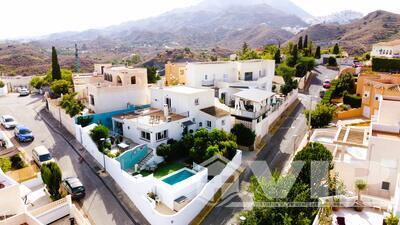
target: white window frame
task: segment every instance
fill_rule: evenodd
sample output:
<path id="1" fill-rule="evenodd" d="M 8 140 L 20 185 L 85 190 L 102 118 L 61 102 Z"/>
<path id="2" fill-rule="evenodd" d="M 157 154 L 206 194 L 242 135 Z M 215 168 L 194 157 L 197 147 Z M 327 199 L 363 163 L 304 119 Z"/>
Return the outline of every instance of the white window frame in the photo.
<path id="1" fill-rule="evenodd" d="M 168 139 L 168 130 L 163 130 L 165 131 L 157 132 L 156 135 L 156 141 L 162 141 L 166 139 Z"/>

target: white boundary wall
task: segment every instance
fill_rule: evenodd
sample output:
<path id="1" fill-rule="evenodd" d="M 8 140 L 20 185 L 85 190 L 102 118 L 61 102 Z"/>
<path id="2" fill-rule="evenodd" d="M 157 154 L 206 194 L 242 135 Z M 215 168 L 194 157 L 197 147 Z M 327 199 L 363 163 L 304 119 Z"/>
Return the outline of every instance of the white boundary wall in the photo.
<path id="1" fill-rule="evenodd" d="M 174 215 L 164 215 L 155 210 L 155 202 L 147 197 L 147 193 L 152 192 L 157 192 L 155 180 L 152 175 L 145 177 L 135 177 L 122 170 L 118 161 L 105 156 L 98 151 L 97 147 L 89 135 L 90 130 L 94 128 L 97 124 L 93 124 L 83 128 L 76 124 L 76 137 L 101 166 L 106 165 L 106 170 L 114 180 L 122 189 L 145 217 L 151 224 L 176 224 L 181 225 L 189 224 L 200 212 L 213 197 L 215 193 L 219 190 L 229 177 L 233 175 L 236 170 L 240 167 L 242 160 L 242 152 L 238 150 L 235 156 L 226 166 L 220 174 L 216 176 L 205 185 L 198 195 L 193 198 L 190 202 Z"/>
<path id="2" fill-rule="evenodd" d="M 57 99 L 53 99 L 47 98 L 48 104 L 48 110 L 53 117 L 55 119 L 61 123 L 69 132 L 75 136 L 76 136 L 75 119 L 76 118 L 71 118 L 66 112 L 66 111 L 59 106 L 59 100 Z"/>
<path id="3" fill-rule="evenodd" d="M 4 96 L 8 94 L 8 91 L 6 83 L 5 86 L 1 88 L 0 89 L 0 96 Z"/>

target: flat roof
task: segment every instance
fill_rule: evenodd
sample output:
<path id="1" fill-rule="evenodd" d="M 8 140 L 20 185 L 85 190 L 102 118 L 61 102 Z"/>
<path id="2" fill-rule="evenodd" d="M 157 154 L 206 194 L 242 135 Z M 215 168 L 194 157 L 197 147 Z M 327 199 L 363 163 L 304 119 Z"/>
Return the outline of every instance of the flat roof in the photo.
<path id="1" fill-rule="evenodd" d="M 400 39 L 398 39 L 394 40 L 385 42 L 380 42 L 374 45 L 381 46 L 393 46 L 400 45 Z"/>
<path id="2" fill-rule="evenodd" d="M 209 107 L 201 109 L 201 111 L 215 117 L 219 118 L 224 117 L 230 115 L 230 113 L 229 112 L 217 107 L 213 106 Z"/>
<path id="3" fill-rule="evenodd" d="M 234 94 L 234 96 L 244 99 L 256 102 L 260 102 L 271 97 L 275 95 L 275 93 L 262 90 L 258 89 L 247 89 Z"/>
<path id="4" fill-rule="evenodd" d="M 208 92 L 212 89 L 199 88 L 195 88 L 184 86 L 178 85 L 180 86 L 172 86 L 160 88 L 158 87 L 153 88 L 156 89 L 160 89 L 170 92 L 184 94 L 193 94 L 205 92 Z"/>

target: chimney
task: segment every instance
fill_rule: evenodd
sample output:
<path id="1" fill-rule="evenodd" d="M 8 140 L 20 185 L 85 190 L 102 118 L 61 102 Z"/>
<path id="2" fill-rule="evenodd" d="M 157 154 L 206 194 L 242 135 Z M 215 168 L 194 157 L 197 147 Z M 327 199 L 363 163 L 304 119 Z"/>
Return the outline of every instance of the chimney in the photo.
<path id="1" fill-rule="evenodd" d="M 168 104 L 164 104 L 163 110 L 164 114 L 164 117 L 167 118 L 168 118 L 169 114 L 169 111 Z"/>

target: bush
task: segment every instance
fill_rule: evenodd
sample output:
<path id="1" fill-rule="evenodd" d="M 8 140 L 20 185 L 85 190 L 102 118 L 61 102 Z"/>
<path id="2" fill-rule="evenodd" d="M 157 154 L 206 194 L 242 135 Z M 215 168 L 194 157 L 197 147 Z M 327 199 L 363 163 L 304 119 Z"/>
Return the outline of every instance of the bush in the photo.
<path id="1" fill-rule="evenodd" d="M 162 143 L 164 144 L 159 145 L 156 150 L 158 156 L 163 156 L 166 161 L 170 161 L 172 159 L 171 154 L 171 146 L 170 144 L 166 144 Z"/>
<path id="2" fill-rule="evenodd" d="M 76 116 L 77 115 L 82 112 L 82 111 L 85 107 L 79 100 L 74 97 L 78 94 L 75 92 L 72 93 L 69 93 L 63 96 L 60 102 L 60 106 L 64 109 L 65 109 L 68 114 L 72 117 Z"/>
<path id="3" fill-rule="evenodd" d="M 3 172 L 7 172 L 11 169 L 12 165 L 12 164 L 9 158 L 0 158 L 0 168 L 1 168 Z"/>
<path id="4" fill-rule="evenodd" d="M 321 128 L 327 126 L 333 119 L 333 114 L 335 110 L 335 107 L 329 104 L 318 104 L 315 110 L 309 111 L 311 110 L 305 110 L 305 115 L 307 120 L 309 120 L 309 113 L 311 113 L 311 126 L 314 128 Z"/>
<path id="5" fill-rule="evenodd" d="M 346 92 L 345 93 L 343 97 L 343 103 L 347 105 L 349 105 L 353 108 L 360 108 L 361 106 L 362 101 L 361 97 L 355 95 L 351 95 Z"/>
<path id="6" fill-rule="evenodd" d="M 0 88 L 3 88 L 5 86 L 4 82 L 0 80 Z"/>
<path id="7" fill-rule="evenodd" d="M 106 143 L 105 141 L 109 136 L 109 130 L 106 126 L 102 125 L 97 125 L 96 127 L 91 130 L 90 135 L 92 139 L 96 144 L 99 150 L 99 151 L 104 152 L 106 148 L 105 143 Z M 102 140 L 103 139 L 105 140 Z"/>
<path id="8" fill-rule="evenodd" d="M 325 92 L 324 96 L 321 101 L 322 104 L 330 104 L 331 101 L 334 96 L 333 93 L 336 92 L 336 88 L 337 86 L 338 80 L 333 80 L 331 83 L 331 87 Z"/>
<path id="9" fill-rule="evenodd" d="M 17 154 L 15 155 L 11 157 L 10 157 L 12 168 L 16 169 L 20 169 L 26 167 L 26 164 L 25 163 L 19 154 Z"/>
<path id="10" fill-rule="evenodd" d="M 31 79 L 30 83 L 30 87 L 31 86 L 36 89 L 40 89 L 43 85 L 44 87 L 45 82 L 43 78 L 44 77 L 35 76 Z"/>
<path id="11" fill-rule="evenodd" d="M 352 74 L 351 73 L 347 73 L 340 76 L 337 82 L 336 88 L 333 91 L 333 97 L 342 97 L 343 95 L 346 91 L 351 94 L 354 94 L 356 90 L 356 87 L 354 78 Z"/>
<path id="12" fill-rule="evenodd" d="M 57 200 L 61 198 L 60 187 L 61 182 L 62 178 L 62 174 L 60 169 L 58 165 L 54 162 L 50 162 L 50 163 L 43 164 L 41 167 L 41 176 L 44 184 L 46 184 L 47 189 L 49 192 L 51 196 L 52 200 Z"/>
<path id="13" fill-rule="evenodd" d="M 237 124 L 231 129 L 231 133 L 235 135 L 237 139 L 237 144 L 239 145 L 248 147 L 253 146 L 256 136 L 255 132 L 248 128 L 242 124 Z"/>
<path id="14" fill-rule="evenodd" d="M 400 72 L 400 59 L 396 58 L 391 59 L 385 58 L 377 58 L 373 57 L 372 60 L 372 70 L 378 72 Z"/>
<path id="15" fill-rule="evenodd" d="M 329 56 L 328 62 L 328 66 L 336 67 L 337 66 L 337 62 L 335 57 L 331 56 L 330 58 Z"/>
<path id="16" fill-rule="evenodd" d="M 298 61 L 298 62 L 295 67 L 296 69 L 296 75 L 297 77 L 301 77 L 305 76 L 307 72 L 311 71 L 315 68 L 316 64 L 315 59 L 312 57 L 301 57 Z"/>
<path id="17" fill-rule="evenodd" d="M 63 94 L 67 94 L 69 92 L 70 82 L 63 80 L 57 80 L 53 82 L 51 86 L 51 90 L 56 94 L 59 95 Z"/>
<path id="18" fill-rule="evenodd" d="M 91 116 L 79 116 L 77 119 L 77 124 L 83 127 L 85 127 L 91 124 L 93 120 L 93 117 Z"/>

